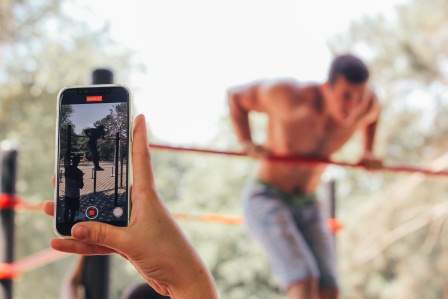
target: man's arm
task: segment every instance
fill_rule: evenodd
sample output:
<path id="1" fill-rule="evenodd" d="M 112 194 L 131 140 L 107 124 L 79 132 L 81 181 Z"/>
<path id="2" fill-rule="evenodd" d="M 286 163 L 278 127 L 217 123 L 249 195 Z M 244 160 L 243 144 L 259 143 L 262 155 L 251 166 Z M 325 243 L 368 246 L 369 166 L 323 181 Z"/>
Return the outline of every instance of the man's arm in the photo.
<path id="1" fill-rule="evenodd" d="M 367 124 L 364 128 L 363 137 L 364 135 L 364 155 L 373 155 L 374 141 L 379 120 L 381 112 L 381 107 L 375 94 L 372 93 L 370 104 L 368 106 L 366 113 Z"/>
<path id="2" fill-rule="evenodd" d="M 363 135 L 364 145 L 364 155 L 371 156 L 373 156 L 374 141 L 376 133 L 378 123 L 378 119 L 372 123 L 368 124 L 364 129 Z"/>
<path id="3" fill-rule="evenodd" d="M 367 117 L 371 120 L 367 124 L 363 129 L 364 152 L 361 159 L 361 163 L 368 168 L 373 169 L 378 169 L 382 167 L 382 163 L 374 154 L 374 143 L 378 124 L 381 112 L 381 108 L 375 95 L 373 93 L 372 98 L 372 102 Z"/>
<path id="4" fill-rule="evenodd" d="M 230 110 L 230 115 L 233 126 L 236 134 L 240 143 L 244 143 L 246 141 L 252 141 L 249 120 L 249 113 L 251 110 L 255 110 L 258 105 L 258 85 L 250 85 L 241 87 L 233 88 L 228 91 L 228 102 Z"/>
<path id="5" fill-rule="evenodd" d="M 255 145 L 252 140 L 249 118 L 249 112 L 254 111 L 263 112 L 262 106 L 260 101 L 259 94 L 260 84 L 253 84 L 244 86 L 233 88 L 228 91 L 228 102 L 230 110 L 230 117 L 239 142 L 243 148 L 243 151 L 254 157 L 263 156 L 265 153 L 264 149 L 260 146 Z"/>

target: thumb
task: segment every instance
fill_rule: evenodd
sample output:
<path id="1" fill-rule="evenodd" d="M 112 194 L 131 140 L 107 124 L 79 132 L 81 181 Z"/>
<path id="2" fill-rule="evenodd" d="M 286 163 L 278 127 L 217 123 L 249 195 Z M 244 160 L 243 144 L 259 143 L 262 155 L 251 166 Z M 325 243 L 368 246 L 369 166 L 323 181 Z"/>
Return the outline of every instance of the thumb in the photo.
<path id="1" fill-rule="evenodd" d="M 151 186 L 154 182 L 153 174 L 151 164 L 151 155 L 149 150 L 149 146 L 147 138 L 147 134 L 146 123 L 144 115 L 138 115 L 134 121 L 133 136 L 132 161 L 133 167 L 133 178 L 135 186 L 144 186 L 148 184 L 148 182 Z"/>
<path id="2" fill-rule="evenodd" d="M 95 222 L 91 222 L 79 223 L 72 227 L 72 232 L 71 232 L 74 239 L 78 240 L 94 245 L 98 245 L 116 250 L 120 250 L 121 244 L 127 244 L 126 240 L 125 242 L 126 235 L 122 228 L 99 222 Z"/>

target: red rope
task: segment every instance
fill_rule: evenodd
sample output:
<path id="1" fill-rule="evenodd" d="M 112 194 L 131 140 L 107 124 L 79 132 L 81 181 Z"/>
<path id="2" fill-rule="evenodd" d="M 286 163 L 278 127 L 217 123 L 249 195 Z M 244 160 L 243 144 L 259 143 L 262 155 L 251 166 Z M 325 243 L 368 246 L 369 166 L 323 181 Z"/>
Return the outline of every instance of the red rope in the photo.
<path id="1" fill-rule="evenodd" d="M 39 211 L 39 212 L 43 210 L 44 203 L 32 204 L 29 203 L 19 198 L 17 198 L 16 204 L 15 206 L 16 210 L 22 210 L 35 211 Z"/>
<path id="2" fill-rule="evenodd" d="M 29 210 L 42 211 L 43 207 L 43 203 L 36 204 L 32 204 L 28 203 L 27 202 L 22 200 L 19 196 L 15 195 L 1 193 L 0 196 L 0 210 L 4 209 Z"/>
<path id="3" fill-rule="evenodd" d="M 50 263 L 58 260 L 69 255 L 69 254 L 57 251 L 50 248 L 45 250 L 44 250 L 17 261 L 14 263 L 6 263 L 0 264 L 0 279 L 15 279 L 19 277 L 23 273 L 40 267 L 46 265 Z"/>
<path id="4" fill-rule="evenodd" d="M 338 165 L 339 166 L 353 168 L 365 168 L 363 165 L 340 162 L 333 161 L 328 159 L 311 157 L 287 156 L 271 156 L 266 159 L 273 161 L 295 164 L 309 165 L 328 164 Z M 244 157 L 247 156 L 245 153 L 237 152 L 232 152 L 212 150 L 190 148 L 169 146 L 153 144 L 149 144 L 150 148 L 155 149 L 165 150 L 182 151 L 199 153 L 210 154 L 215 154 Z M 425 175 L 442 176 L 448 176 L 448 171 L 436 171 L 414 167 L 404 166 L 384 166 L 377 170 L 394 172 L 415 173 L 420 173 Z"/>
<path id="5" fill-rule="evenodd" d="M 69 255 L 68 253 L 61 252 L 50 248 L 43 250 L 34 254 L 19 260 L 14 263 L 16 269 L 18 273 L 27 272 L 40 267 L 56 261 Z"/>

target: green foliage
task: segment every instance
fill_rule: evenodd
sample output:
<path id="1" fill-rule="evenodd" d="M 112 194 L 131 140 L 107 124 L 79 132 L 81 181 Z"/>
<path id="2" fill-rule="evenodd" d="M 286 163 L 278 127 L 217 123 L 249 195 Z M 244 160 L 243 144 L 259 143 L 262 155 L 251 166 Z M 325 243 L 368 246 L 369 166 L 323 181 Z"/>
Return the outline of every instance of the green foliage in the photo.
<path id="1" fill-rule="evenodd" d="M 419 175 L 375 174 L 362 173 L 346 173 L 343 184 L 350 184 L 350 191 L 340 195 L 339 212 L 345 226 L 338 239 L 340 260 L 339 264 L 344 298 L 443 298 L 447 277 L 444 270 L 448 266 L 446 258 L 447 247 L 445 233 L 448 213 L 446 199 L 447 194 L 446 183 L 443 179 L 426 178 Z M 448 145 L 446 140 L 448 104 L 446 96 L 448 90 L 445 86 L 447 56 L 446 49 L 448 38 L 446 34 L 448 1 L 430 1 L 414 0 L 396 7 L 395 19 L 386 19 L 382 16 L 366 17 L 353 23 L 348 34 L 337 37 L 330 43 L 334 52 L 353 51 L 368 61 L 373 74 L 373 82 L 384 105 L 378 137 L 380 151 L 388 165 L 407 164 L 439 170 L 448 167 L 446 152 Z M 347 152 L 339 157 L 346 158 L 351 154 Z M 362 182 L 371 182 L 370 186 Z"/>
<path id="2" fill-rule="evenodd" d="M 344 226 L 337 238 L 342 298 L 442 298 L 448 265 L 446 227 L 448 208 L 446 201 L 448 190 L 443 179 L 430 179 L 417 175 L 404 175 L 388 173 L 370 173 L 359 170 L 338 170 L 338 217 Z M 106 65 L 118 70 L 123 78 L 133 69 L 128 52 L 107 39 L 107 28 L 92 33 L 85 24 L 70 18 L 64 8 L 64 1 L 49 0 L 37 1 L 0 1 L 0 54 L 3 58 L 0 73 L 0 139 L 17 139 L 21 145 L 18 192 L 30 202 L 36 203 L 53 197 L 49 180 L 54 171 L 55 104 L 57 90 L 66 85 L 85 84 L 87 75 L 94 67 Z M 351 51 L 366 59 L 372 71 L 373 83 L 383 105 L 383 109 L 376 149 L 388 165 L 407 164 L 438 169 L 447 168 L 448 105 L 446 88 L 448 0 L 413 0 L 397 6 L 394 20 L 381 16 L 365 17 L 353 23 L 348 33 L 334 38 L 329 44 L 334 52 Z M 206 214 L 242 215 L 240 198 L 245 185 L 255 169 L 255 162 L 248 159 L 155 151 L 152 155 L 156 181 L 160 193 L 173 213 L 186 213 L 199 216 Z M 230 226 L 225 224 L 179 221 L 182 227 L 212 271 L 222 298 L 283 298 L 264 255 L 242 226 Z M 62 284 L 75 259 L 71 257 L 26 274 L 15 285 L 15 298 L 28 298 L 31 289 L 36 297 L 57 298 Z M 48 239 L 53 237 L 51 219 L 41 214 L 24 212 L 17 215 L 17 258 L 21 258 L 48 247 Z M 131 265 L 117 257 L 113 261 L 111 297 L 117 298 L 126 286 L 141 279 Z M 210 144 L 213 149 L 238 150 L 237 143 L 228 118 L 223 117 L 215 137 Z M 361 152 L 360 139 L 357 134 L 335 158 L 353 163 Z M 263 142 L 266 119 L 261 114 L 251 115 L 255 140 Z M 123 125 L 123 120 L 106 119 L 100 122 L 110 127 Z M 62 114 L 65 123 L 72 111 L 68 107 Z"/>
<path id="3" fill-rule="evenodd" d="M 96 32 L 91 32 L 87 25 L 70 17 L 69 12 L 65 11 L 66 6 L 65 1 L 46 0 L 40 1 L 1 1 L 0 2 L 0 56 L 2 60 L 0 71 L 0 140 L 9 139 L 15 140 L 20 144 L 18 194 L 31 204 L 53 199 L 53 190 L 49 181 L 54 174 L 56 101 L 57 92 L 64 86 L 86 84 L 86 80 L 93 69 L 104 65 L 121 70 L 117 80 L 122 80 L 132 68 L 130 61 L 131 57 L 129 52 L 109 40 L 106 28 Z M 14 284 L 14 298 L 29 298 L 31 289 L 34 297 L 58 298 L 64 278 L 71 267 L 72 259 L 66 259 L 26 274 Z M 20 212 L 17 216 L 16 258 L 19 259 L 49 247 L 48 240 L 54 236 L 51 218 L 40 213 Z M 67 125 L 67 119 L 73 111 L 68 106 L 61 114 L 63 122 Z"/>

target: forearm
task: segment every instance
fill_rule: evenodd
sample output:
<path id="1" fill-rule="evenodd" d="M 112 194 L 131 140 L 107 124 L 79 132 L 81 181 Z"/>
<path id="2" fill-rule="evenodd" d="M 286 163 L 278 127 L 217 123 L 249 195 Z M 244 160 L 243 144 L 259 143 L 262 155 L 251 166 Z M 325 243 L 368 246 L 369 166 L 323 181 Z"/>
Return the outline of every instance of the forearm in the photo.
<path id="1" fill-rule="evenodd" d="M 374 145 L 374 143 L 376 132 L 378 122 L 376 121 L 365 127 L 364 136 L 364 154 L 367 155 L 373 155 Z"/>
<path id="2" fill-rule="evenodd" d="M 169 242 L 163 249 L 159 248 L 161 253 L 166 261 L 162 268 L 165 269 L 165 274 L 156 280 L 159 287 L 166 290 L 172 299 L 194 299 L 199 298 L 216 299 L 218 298 L 215 284 L 211 274 L 206 266 L 193 246 L 176 223 L 167 228 L 166 234 L 170 235 Z M 145 275 L 148 279 L 148 283 L 155 282 L 150 277 Z M 161 260 L 161 256 L 158 260 Z"/>
<path id="3" fill-rule="evenodd" d="M 189 260 L 190 265 L 186 271 L 176 278 L 176 283 L 174 284 L 170 293 L 171 298 L 176 299 L 194 299 L 198 298 L 217 299 L 218 297 L 216 287 L 213 279 L 209 271 L 201 259 L 195 254 L 185 256 L 190 259 Z M 181 279 L 182 275 L 185 279 Z"/>
<path id="4" fill-rule="evenodd" d="M 237 94 L 229 93 L 229 97 L 228 99 L 230 111 L 230 115 L 233 127 L 239 141 L 242 145 L 246 142 L 252 142 L 250 127 L 249 118 L 249 112 L 241 107 L 238 96 Z"/>

